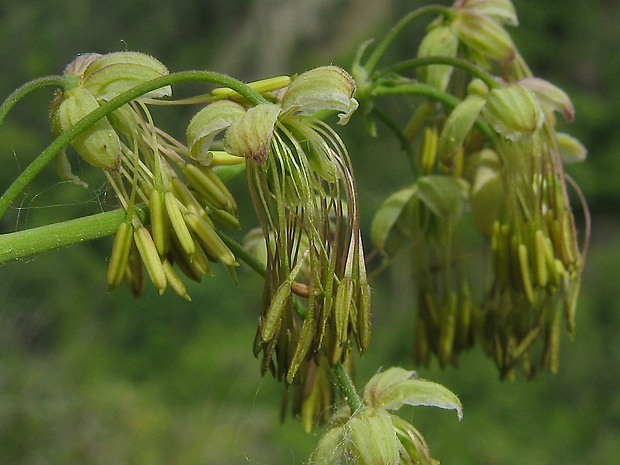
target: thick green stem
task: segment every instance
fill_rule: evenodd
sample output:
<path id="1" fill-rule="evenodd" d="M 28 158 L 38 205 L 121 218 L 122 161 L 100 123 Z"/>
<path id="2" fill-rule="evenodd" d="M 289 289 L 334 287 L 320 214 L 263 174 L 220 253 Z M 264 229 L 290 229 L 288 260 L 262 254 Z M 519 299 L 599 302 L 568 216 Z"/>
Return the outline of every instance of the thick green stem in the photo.
<path id="1" fill-rule="evenodd" d="M 363 407 L 363 403 L 344 367 L 341 363 L 337 363 L 333 368 L 333 372 L 335 380 L 347 403 L 348 404 L 352 414 L 359 411 Z"/>
<path id="2" fill-rule="evenodd" d="M 105 103 L 82 119 L 48 146 L 19 176 L 0 199 L 0 216 L 1 218 L 20 193 L 56 155 L 78 135 L 92 125 L 123 105 L 151 91 L 167 86 L 183 82 L 202 81 L 210 82 L 227 87 L 236 91 L 254 105 L 267 102 L 260 94 L 245 84 L 231 77 L 217 73 L 205 71 L 186 71 L 163 76 L 144 83 L 133 88 Z"/>
<path id="3" fill-rule="evenodd" d="M 462 69 L 474 76 L 482 80 L 490 89 L 499 87 L 500 83 L 490 74 L 469 61 L 457 57 L 439 56 L 429 56 L 410 59 L 389 67 L 381 71 L 381 74 L 395 73 L 399 73 L 405 70 L 424 66 L 441 65 L 447 65 Z"/>
<path id="4" fill-rule="evenodd" d="M 439 5 L 430 5 L 411 12 L 404 17 L 394 26 L 392 28 L 383 40 L 375 49 L 364 66 L 369 76 L 371 74 L 383 54 L 394 39 L 402 30 L 405 26 L 414 20 L 426 14 L 448 15 L 452 10 L 447 7 Z"/>
<path id="5" fill-rule="evenodd" d="M 0 264 L 19 259 L 36 254 L 67 246 L 108 236 L 114 234 L 125 217 L 126 213 L 122 208 L 113 211 L 87 216 L 58 223 L 0 235 Z M 135 211 L 142 220 L 146 219 L 147 209 L 136 204 Z"/>

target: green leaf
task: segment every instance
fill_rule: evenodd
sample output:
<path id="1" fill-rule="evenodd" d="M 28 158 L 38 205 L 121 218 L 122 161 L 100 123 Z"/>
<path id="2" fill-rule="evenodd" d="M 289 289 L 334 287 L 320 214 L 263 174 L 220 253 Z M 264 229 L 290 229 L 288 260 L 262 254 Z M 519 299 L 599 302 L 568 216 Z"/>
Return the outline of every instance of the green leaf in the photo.
<path id="1" fill-rule="evenodd" d="M 415 406 L 432 406 L 447 409 L 452 409 L 456 410 L 460 421 L 463 415 L 461 402 L 455 394 L 442 385 L 427 380 L 419 379 L 414 371 L 409 371 L 399 367 L 393 367 L 374 376 L 365 387 L 364 394 L 364 404 L 374 408 L 397 409 L 405 404 Z"/>

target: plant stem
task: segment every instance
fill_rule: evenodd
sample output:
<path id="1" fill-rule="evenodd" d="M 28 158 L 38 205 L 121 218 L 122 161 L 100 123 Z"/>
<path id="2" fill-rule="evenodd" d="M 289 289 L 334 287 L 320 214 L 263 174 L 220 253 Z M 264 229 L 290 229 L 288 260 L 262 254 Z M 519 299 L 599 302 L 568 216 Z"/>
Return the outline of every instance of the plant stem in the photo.
<path id="1" fill-rule="evenodd" d="M 428 56 L 410 59 L 396 64 L 381 71 L 381 74 L 394 73 L 398 73 L 408 69 L 425 66 L 440 65 L 447 65 L 462 69 L 468 72 L 472 75 L 482 80 L 490 89 L 499 87 L 500 83 L 491 75 L 471 62 L 457 57 L 441 56 Z"/>
<path id="2" fill-rule="evenodd" d="M 0 107 L 0 125 L 2 124 L 6 116 L 17 102 L 23 98 L 28 94 L 36 90 L 47 87 L 65 88 L 73 83 L 74 79 L 70 76 L 53 75 L 39 78 L 28 82 L 12 92 L 4 101 Z"/>
<path id="3" fill-rule="evenodd" d="M 416 19 L 426 14 L 433 14 L 446 15 L 450 13 L 451 9 L 447 7 L 439 5 L 430 5 L 426 7 L 420 8 L 411 12 L 404 17 L 391 29 L 383 40 L 375 49 L 364 66 L 369 76 L 371 74 L 383 54 L 390 44 L 406 25 Z"/>
<path id="4" fill-rule="evenodd" d="M 406 84 L 400 84 L 392 86 L 378 86 L 373 89 L 373 96 L 401 95 L 405 94 L 425 96 L 441 103 L 451 108 L 456 107 L 461 101 L 460 99 L 431 85 L 420 83 L 410 83 Z M 485 121 L 477 120 L 474 124 L 488 140 L 494 141 L 494 133 Z"/>
<path id="5" fill-rule="evenodd" d="M 114 234 L 121 222 L 125 219 L 126 213 L 122 208 L 117 210 L 101 213 L 53 224 L 0 235 L 0 264 L 19 259 L 32 255 L 75 244 L 108 236 Z M 142 220 L 146 220 L 147 208 L 136 204 L 135 212 Z"/>
<path id="6" fill-rule="evenodd" d="M 266 268 L 264 264 L 247 250 L 240 244 L 228 235 L 218 230 L 218 234 L 222 240 L 235 256 L 245 263 L 260 276 L 264 279 L 266 276 Z"/>
<path id="7" fill-rule="evenodd" d="M 363 407 L 362 401 L 344 367 L 340 362 L 333 366 L 333 372 L 335 380 L 347 403 L 348 404 L 352 414 L 353 414 Z"/>
<path id="8" fill-rule="evenodd" d="M 182 82 L 205 81 L 225 86 L 239 93 L 251 103 L 255 105 L 268 102 L 260 94 L 245 84 L 231 77 L 218 73 L 203 71 L 186 71 L 163 76 L 141 84 L 105 103 L 82 119 L 54 141 L 26 168 L 7 190 L 0 199 L 0 216 L 1 218 L 20 193 L 56 155 L 78 135 L 92 125 L 123 105 L 147 93 L 162 87 Z"/>

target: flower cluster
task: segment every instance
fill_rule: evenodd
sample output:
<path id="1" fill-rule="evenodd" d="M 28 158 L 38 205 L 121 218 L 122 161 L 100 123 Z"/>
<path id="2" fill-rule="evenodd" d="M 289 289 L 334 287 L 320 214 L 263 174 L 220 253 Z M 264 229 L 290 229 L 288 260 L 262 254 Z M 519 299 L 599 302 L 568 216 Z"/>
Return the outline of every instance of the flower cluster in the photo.
<path id="1" fill-rule="evenodd" d="M 236 258 L 217 234 L 214 222 L 226 227 L 239 228 L 234 198 L 212 168 L 189 159 L 187 148 L 155 125 L 146 101 L 171 95 L 170 87 L 163 87 L 122 106 L 81 133 L 72 142 L 72 146 L 83 159 L 103 170 L 120 204 L 127 211 L 126 219 L 119 227 L 114 242 L 107 275 L 108 284 L 111 289 L 124 280 L 134 295 L 139 296 L 144 288 L 143 268 L 161 294 L 169 286 L 179 295 L 190 300 L 186 287 L 173 265 L 189 278 L 198 281 L 210 274 L 209 261 L 218 261 L 229 267 L 237 266 Z M 75 77 L 74 87 L 58 92 L 51 106 L 52 131 L 59 136 L 105 102 L 143 83 L 168 74 L 164 65 L 150 56 L 132 52 L 118 52 L 102 55 L 93 53 L 79 56 L 65 68 L 65 75 Z M 71 173 L 64 152 L 60 157 L 63 175 L 79 182 Z"/>
<path id="2" fill-rule="evenodd" d="M 434 353 L 442 366 L 456 361 L 460 351 L 472 347 L 478 337 L 487 353 L 495 359 L 502 376 L 510 375 L 518 365 L 531 377 L 541 368 L 557 371 L 561 312 L 565 312 L 568 329 L 572 332 L 583 257 L 578 247 L 573 216 L 569 205 L 563 162 L 584 160 L 586 151 L 576 139 L 556 131 L 556 111 L 571 121 L 575 112 L 567 95 L 557 86 L 531 75 L 504 26 L 519 24 L 510 0 L 458 0 L 431 24 L 412 63 L 422 63 L 417 73 L 419 89 L 441 101 L 445 107 L 430 100 L 420 102 L 402 133 L 407 143 L 418 143 L 414 163 L 418 176 L 414 184 L 390 195 L 376 215 L 372 230 L 374 243 L 388 259 L 394 256 L 405 239 L 411 240 L 419 308 L 415 334 L 416 362 L 427 365 Z M 465 259 L 463 235 L 469 213 L 474 227 L 491 251 L 491 263 L 480 265 L 479 260 Z M 391 76 L 389 90 L 383 80 L 365 84 L 370 96 L 397 92 L 400 83 L 403 89 L 412 88 L 408 78 Z M 485 289 L 475 266 L 491 267 L 494 275 Z M 536 341 L 542 339 L 542 350 L 536 349 Z M 474 74 L 468 80 L 464 71 Z"/>
<path id="3" fill-rule="evenodd" d="M 248 185 L 259 221 L 266 250 L 266 276 L 258 328 L 253 350 L 257 356 L 262 353 L 262 369 L 291 384 L 303 373 L 317 369 L 307 364 L 336 363 L 345 359 L 353 344 L 363 351 L 369 344 L 369 290 L 359 226 L 356 190 L 348 154 L 338 135 L 323 121 L 310 114 L 319 110 L 339 111 L 342 125 L 358 105 L 353 96 L 355 86 L 351 77 L 339 67 L 329 66 L 312 70 L 295 77 L 288 86 L 272 94 L 269 102 L 250 107 L 241 102 L 228 100 L 211 103 L 194 117 L 188 127 L 189 149 L 195 158 L 205 157 L 217 136 L 223 132 L 221 143 L 227 154 L 246 159 Z"/>

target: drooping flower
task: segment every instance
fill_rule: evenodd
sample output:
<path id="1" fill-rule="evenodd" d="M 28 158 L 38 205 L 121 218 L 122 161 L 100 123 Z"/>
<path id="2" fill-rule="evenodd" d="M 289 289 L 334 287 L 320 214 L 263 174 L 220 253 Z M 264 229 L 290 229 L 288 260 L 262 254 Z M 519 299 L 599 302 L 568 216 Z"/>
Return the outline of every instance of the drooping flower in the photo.
<path id="1" fill-rule="evenodd" d="M 107 277 L 109 289 L 125 280 L 133 294 L 139 296 L 143 289 L 143 266 L 156 288 L 163 293 L 168 286 L 181 296 L 190 300 L 187 290 L 173 264 L 191 279 L 199 281 L 204 275 L 210 275 L 209 261 L 219 261 L 229 267 L 237 264 L 234 256 L 215 231 L 214 221 L 229 227 L 238 227 L 235 200 L 211 168 L 188 158 L 186 147 L 155 125 L 145 100 L 172 95 L 170 87 L 166 86 L 122 106 L 86 130 L 73 140 L 72 145 L 80 156 L 94 166 L 102 169 L 120 204 L 127 212 L 126 219 L 120 226 L 115 237 Z M 168 74 L 166 67 L 153 57 L 136 52 L 118 52 L 102 55 L 94 53 L 79 56 L 65 68 L 65 75 L 75 77 L 75 86 L 58 93 L 51 106 L 51 123 L 54 134 L 60 135 L 101 104 L 140 84 Z M 59 156 L 64 176 L 76 182 L 82 182 L 72 175 L 64 153 Z"/>
<path id="2" fill-rule="evenodd" d="M 354 81 L 345 71 L 332 65 L 309 71 L 298 76 L 270 102 L 248 107 L 242 103 L 225 101 L 212 103 L 199 112 L 191 121 L 187 130 L 190 152 L 197 158 L 208 158 L 207 153 L 216 136 L 223 132 L 222 145 L 228 154 L 246 159 L 248 182 L 267 248 L 267 269 L 261 313 L 254 349 L 256 355 L 263 353 L 263 370 L 269 370 L 290 385 L 308 359 L 324 357 L 332 364 L 344 359 L 354 340 L 362 351 L 367 347 L 369 338 L 369 293 L 359 226 L 356 189 L 346 148 L 332 128 L 310 113 L 320 110 L 339 111 L 340 124 L 344 124 L 357 106 Z M 303 321 L 294 309 L 298 298 L 305 299 L 307 312 Z"/>

